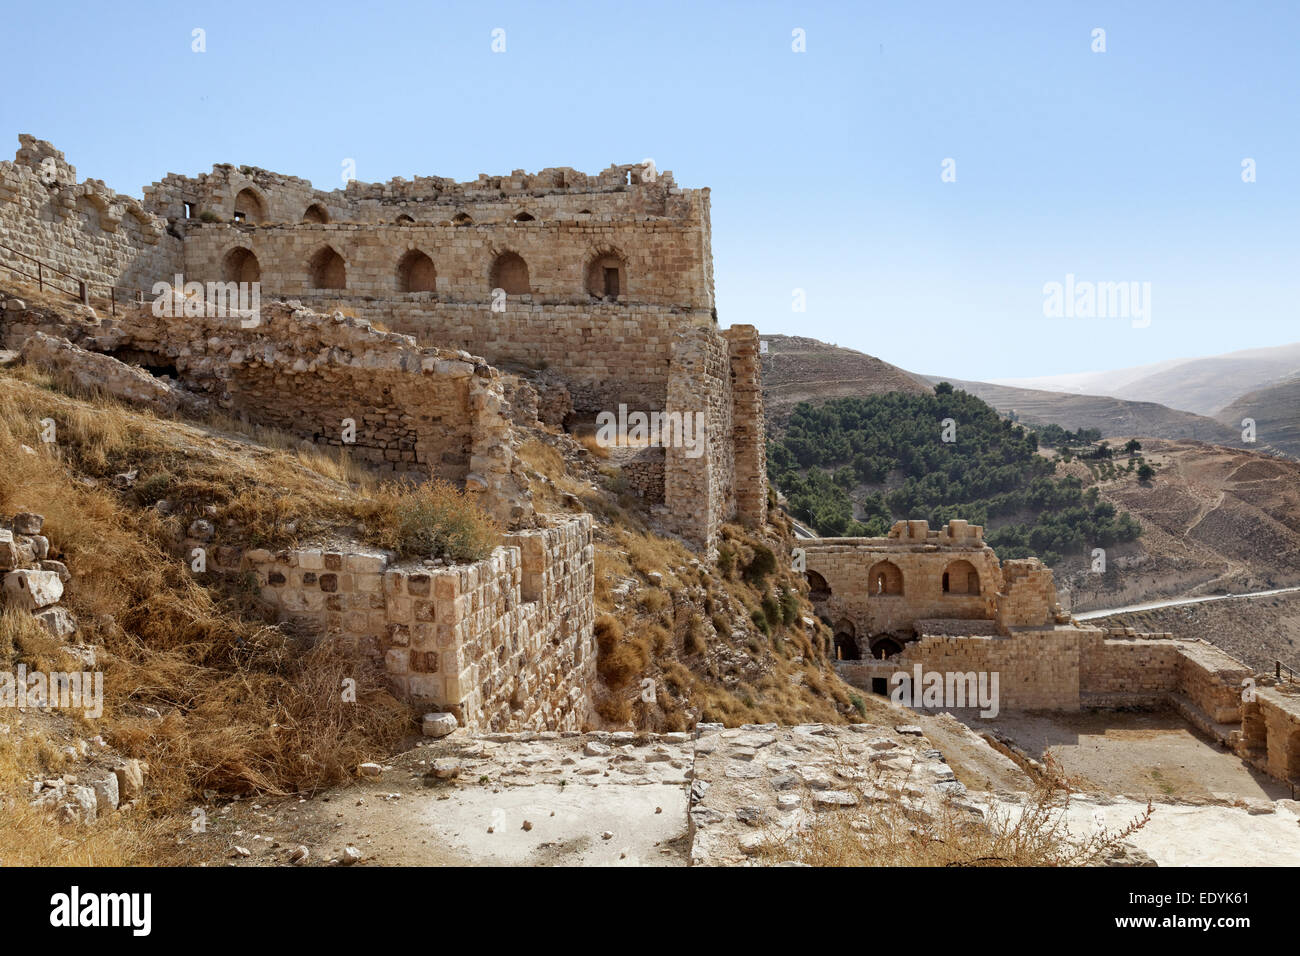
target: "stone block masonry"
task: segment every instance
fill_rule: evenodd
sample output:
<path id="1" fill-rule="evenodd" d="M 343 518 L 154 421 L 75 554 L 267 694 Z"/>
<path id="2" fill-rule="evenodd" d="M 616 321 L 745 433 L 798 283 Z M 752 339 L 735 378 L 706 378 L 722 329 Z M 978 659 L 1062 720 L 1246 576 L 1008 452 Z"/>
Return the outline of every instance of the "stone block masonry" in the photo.
<path id="1" fill-rule="evenodd" d="M 14 162 L 0 162 L 0 244 L 93 284 L 92 295 L 107 295 L 107 285 L 148 291 L 157 279 L 181 270 L 184 260 L 182 240 L 168 233 L 166 220 L 151 213 L 137 200 L 114 192 L 95 179 L 78 182 L 76 169 L 50 144 L 23 133 Z M 35 264 L 22 261 L 0 248 L 0 263 L 20 267 L 26 272 L 35 272 Z M 50 277 L 58 287 L 75 292 L 66 279 Z"/>
<path id="2" fill-rule="evenodd" d="M 229 413 L 301 436 L 317 444 L 344 447 L 361 460 L 381 469 L 445 479 L 466 487 L 486 509 L 507 523 L 532 514 L 526 486 L 513 452 L 501 373 L 465 352 L 420 347 L 409 336 L 375 331 L 363 320 L 324 316 L 283 303 L 264 303 L 252 328 L 243 314 L 161 317 L 151 307 L 133 308 L 93 329 L 88 340 L 98 352 L 129 352 L 150 357 L 147 364 L 175 369 L 176 378 Z"/>
<path id="3" fill-rule="evenodd" d="M 383 662 L 395 693 L 426 708 L 454 713 L 461 725 L 480 730 L 581 730 L 591 721 L 590 689 L 595 683 L 594 602 L 594 554 L 591 515 L 583 515 L 507 536 L 488 558 L 473 564 L 431 567 L 393 561 L 390 555 L 378 551 L 310 549 L 272 553 L 262 550 L 217 549 L 211 567 L 226 574 L 252 574 L 263 600 L 299 629 L 352 641 Z"/>
<path id="4" fill-rule="evenodd" d="M 493 512 L 510 520 L 528 512 L 501 420 L 521 413 L 503 400 L 490 363 L 513 373 L 548 375 L 547 420 L 574 427 L 622 405 L 649 414 L 703 412 L 708 436 L 701 459 L 668 447 L 660 477 L 657 461 L 630 477 L 652 506 L 662 504 L 671 528 L 694 548 L 711 554 L 723 522 L 765 523 L 767 491 L 757 332 L 749 325 L 718 331 L 714 297 L 709 189 L 678 188 L 672 174 L 639 164 L 615 164 L 594 176 L 559 167 L 459 183 L 435 176 L 319 191 L 304 179 L 226 163 L 194 178 L 172 174 L 145 189 L 143 203 L 109 194 L 93 183 L 76 187 L 75 171 L 51 145 L 24 135 L 14 163 L 0 165 L 0 235 L 78 275 L 150 289 L 160 282 L 235 283 L 259 290 L 261 303 L 284 301 L 309 308 L 271 314 L 274 327 L 240 341 L 231 328 L 200 318 L 162 326 L 136 311 L 101 335 L 69 338 L 80 348 L 115 351 L 126 361 L 169 372 L 234 413 L 323 443 L 342 444 L 342 420 L 355 421 L 357 457 L 386 469 L 447 477 L 484 494 Z M 435 390 L 391 361 L 406 361 L 410 351 L 354 341 L 339 345 L 322 336 L 311 312 L 342 315 L 415 337 L 443 387 Z M 83 355 L 46 348 L 59 362 L 86 366 Z M 57 220 L 85 196 L 84 216 L 59 226 Z M 27 326 L 9 320 L 5 337 L 17 340 Z M 464 360 L 474 369 L 466 383 L 457 372 Z M 308 326 L 300 336 L 281 315 Z"/>

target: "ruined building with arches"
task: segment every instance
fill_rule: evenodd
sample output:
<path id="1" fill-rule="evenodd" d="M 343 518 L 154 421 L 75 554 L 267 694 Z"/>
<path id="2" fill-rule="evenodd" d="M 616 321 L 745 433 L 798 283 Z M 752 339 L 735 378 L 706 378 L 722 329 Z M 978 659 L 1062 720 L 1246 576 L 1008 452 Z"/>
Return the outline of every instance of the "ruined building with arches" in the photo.
<path id="1" fill-rule="evenodd" d="M 752 325 L 719 328 L 714 303 L 709 190 L 678 187 L 672 174 L 647 163 L 616 164 L 595 175 L 565 167 L 480 177 L 467 183 L 430 175 L 370 184 L 351 179 L 338 189 L 321 191 L 306 180 L 250 166 L 220 164 L 197 176 L 170 174 L 144 189 L 141 200 L 117 194 L 96 180 L 79 181 L 74 167 L 49 143 L 23 134 L 14 162 L 0 162 L 0 247 L 38 258 L 88 284 L 93 293 L 131 302 L 161 282 L 258 284 L 262 302 L 284 301 L 413 337 L 419 347 L 459 351 L 500 371 L 507 410 L 536 408 L 546 424 L 576 430 L 622 405 L 645 414 L 704 414 L 707 433 L 702 456 L 686 448 L 652 447 L 628 464 L 631 482 L 668 527 L 704 553 L 712 553 L 723 522 L 761 525 L 766 518 L 767 490 L 758 336 Z M 380 447 L 381 453 L 403 463 L 410 450 Z M 162 329 L 160 351 L 170 348 Z"/>

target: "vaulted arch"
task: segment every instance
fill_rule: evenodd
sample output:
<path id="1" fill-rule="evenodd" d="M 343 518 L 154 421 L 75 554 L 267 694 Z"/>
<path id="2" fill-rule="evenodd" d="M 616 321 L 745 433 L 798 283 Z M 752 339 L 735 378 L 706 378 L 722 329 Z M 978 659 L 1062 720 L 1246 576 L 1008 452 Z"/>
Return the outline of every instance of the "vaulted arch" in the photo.
<path id="1" fill-rule="evenodd" d="M 868 573 L 868 593 L 870 597 L 881 596 L 901 596 L 904 592 L 904 584 L 902 572 L 892 561 L 884 560 L 872 565 Z"/>
<path id="2" fill-rule="evenodd" d="M 403 293 L 422 292 L 433 292 L 436 288 L 436 270 L 432 259 L 422 251 L 413 249 L 403 255 L 397 265 L 396 275 L 398 290 Z"/>
<path id="3" fill-rule="evenodd" d="M 330 246 L 326 245 L 317 250 L 309 261 L 310 287 L 316 289 L 341 290 L 346 288 L 346 265 L 340 254 Z"/>
<path id="4" fill-rule="evenodd" d="M 250 249 L 243 247 L 234 247 L 224 256 L 222 266 L 222 279 L 227 282 L 250 283 L 260 282 L 260 264 L 256 256 Z"/>
<path id="5" fill-rule="evenodd" d="M 236 222 L 258 223 L 265 222 L 267 217 L 266 203 L 260 194 L 251 187 L 246 187 L 237 193 L 234 203 L 234 218 Z"/>
<path id="6" fill-rule="evenodd" d="M 823 575 L 813 570 L 808 570 L 805 576 L 809 585 L 809 599 L 815 603 L 825 601 L 830 598 L 832 592 L 829 584 Z"/>
<path id="7" fill-rule="evenodd" d="M 303 214 L 302 223 L 311 223 L 324 224 L 330 221 L 328 213 L 324 206 L 319 203 L 313 203 L 307 207 Z"/>
<path id="8" fill-rule="evenodd" d="M 508 295 L 531 294 L 530 278 L 527 264 L 521 256 L 514 252 L 504 252 L 497 256 L 492 265 L 490 272 L 491 289 L 503 289 Z"/>
<path id="9" fill-rule="evenodd" d="M 965 595 L 980 595 L 981 587 L 979 574 L 973 564 L 966 560 L 956 560 L 947 565 L 942 575 L 942 589 L 944 594 Z"/>

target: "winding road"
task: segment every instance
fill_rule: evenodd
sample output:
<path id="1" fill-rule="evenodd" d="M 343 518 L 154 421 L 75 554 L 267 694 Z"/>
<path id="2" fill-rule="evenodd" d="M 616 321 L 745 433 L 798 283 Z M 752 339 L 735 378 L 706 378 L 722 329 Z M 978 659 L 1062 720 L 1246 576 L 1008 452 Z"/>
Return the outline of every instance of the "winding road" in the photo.
<path id="1" fill-rule="evenodd" d="M 1216 595 L 1194 598 L 1175 599 L 1142 603 L 1123 607 L 1093 610 L 1071 614 L 1074 618 L 1081 621 L 1106 617 L 1118 614 L 1185 605 L 1242 598 L 1257 598 L 1297 592 L 1300 591 L 1300 586 L 1296 586 L 1256 592 L 1238 594 Z"/>

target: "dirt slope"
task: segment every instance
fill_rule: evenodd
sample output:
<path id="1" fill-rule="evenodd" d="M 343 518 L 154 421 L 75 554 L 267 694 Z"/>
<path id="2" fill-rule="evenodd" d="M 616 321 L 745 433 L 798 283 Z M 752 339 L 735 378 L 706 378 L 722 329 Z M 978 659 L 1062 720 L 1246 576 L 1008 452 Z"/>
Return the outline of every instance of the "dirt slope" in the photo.
<path id="1" fill-rule="evenodd" d="M 1141 438 L 1146 459 L 1158 468 L 1156 477 L 1145 487 L 1130 476 L 1099 484 L 1103 496 L 1141 521 L 1144 533 L 1136 543 L 1112 550 L 1107 556 L 1108 574 L 1091 574 L 1084 559 L 1076 559 L 1057 568 L 1057 580 L 1076 610 L 1115 607 L 1160 597 L 1241 592 L 1300 584 L 1300 463 L 1205 443 Z M 1084 467 L 1076 463 L 1068 467 L 1087 477 Z"/>
<path id="2" fill-rule="evenodd" d="M 1253 418 L 1256 424 L 1257 440 L 1270 445 L 1294 457 L 1300 457 L 1300 375 L 1283 381 L 1271 384 L 1243 395 L 1213 416 L 1228 429 L 1240 429 L 1244 418 Z"/>
<path id="3" fill-rule="evenodd" d="M 765 334 L 762 339 L 767 345 L 767 352 L 762 358 L 763 395 L 769 428 L 779 430 L 789 418 L 794 407 L 801 402 L 864 396 L 892 391 L 922 394 L 933 390 L 926 382 L 906 371 L 867 354 L 825 343 L 812 338 Z"/>

